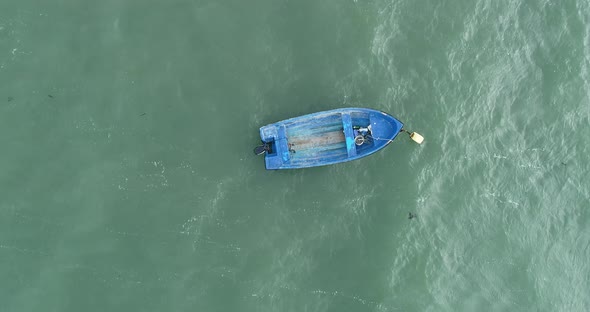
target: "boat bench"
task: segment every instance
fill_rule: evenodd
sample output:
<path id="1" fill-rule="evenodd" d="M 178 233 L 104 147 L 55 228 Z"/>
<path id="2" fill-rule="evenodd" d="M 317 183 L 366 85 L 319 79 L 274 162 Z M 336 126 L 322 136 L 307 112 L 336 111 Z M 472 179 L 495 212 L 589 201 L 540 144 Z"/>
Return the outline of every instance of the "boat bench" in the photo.
<path id="1" fill-rule="evenodd" d="M 290 157 L 290 150 L 288 144 L 286 129 L 285 125 L 281 125 L 278 130 L 278 136 L 276 141 L 277 147 L 278 145 L 278 150 L 281 154 L 281 159 L 282 157 L 283 162 L 287 163 L 289 161 Z"/>
<path id="2" fill-rule="evenodd" d="M 354 134 L 351 115 L 347 113 L 342 113 L 342 118 L 343 130 L 346 142 L 346 146 L 349 159 L 350 157 L 354 157 L 358 154 L 357 153 L 354 137 Z"/>

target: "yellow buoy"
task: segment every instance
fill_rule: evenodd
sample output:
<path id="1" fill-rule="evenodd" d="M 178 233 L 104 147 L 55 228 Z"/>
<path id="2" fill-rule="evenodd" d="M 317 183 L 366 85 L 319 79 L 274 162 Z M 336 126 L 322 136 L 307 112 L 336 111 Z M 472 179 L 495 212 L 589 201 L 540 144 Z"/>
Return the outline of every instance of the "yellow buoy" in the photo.
<path id="1" fill-rule="evenodd" d="M 410 132 L 410 138 L 415 142 L 419 144 L 420 144 L 424 141 L 424 137 L 417 133 L 416 132 L 412 132 L 411 134 Z"/>

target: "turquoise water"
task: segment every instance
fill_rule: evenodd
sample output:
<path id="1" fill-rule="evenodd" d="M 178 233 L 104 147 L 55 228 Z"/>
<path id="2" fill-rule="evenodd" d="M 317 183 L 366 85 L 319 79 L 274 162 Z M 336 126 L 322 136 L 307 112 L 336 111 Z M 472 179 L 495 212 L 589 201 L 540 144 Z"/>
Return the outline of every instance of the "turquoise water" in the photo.
<path id="1" fill-rule="evenodd" d="M 0 311 L 590 311 L 590 187 L 590 1 L 584 0 L 560 1 L 345 1 L 53 1 L 9 0 L 0 2 Z M 264 171 L 263 159 L 252 155 L 260 126 L 297 115 L 346 106 L 370 107 L 391 113 L 427 139 L 419 146 L 402 136 L 384 150 L 363 160 L 333 166 L 290 171 Z"/>

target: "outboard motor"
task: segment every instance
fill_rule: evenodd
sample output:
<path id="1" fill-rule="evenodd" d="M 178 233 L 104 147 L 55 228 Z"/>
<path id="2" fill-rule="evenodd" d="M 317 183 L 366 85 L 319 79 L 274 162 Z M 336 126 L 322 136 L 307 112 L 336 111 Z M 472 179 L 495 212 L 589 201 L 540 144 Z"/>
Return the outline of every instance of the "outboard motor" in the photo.
<path id="1" fill-rule="evenodd" d="M 256 155 L 260 155 L 266 153 L 270 153 L 271 151 L 271 147 L 269 143 L 265 142 L 263 142 L 263 145 L 258 146 L 254 148 L 254 154 Z"/>

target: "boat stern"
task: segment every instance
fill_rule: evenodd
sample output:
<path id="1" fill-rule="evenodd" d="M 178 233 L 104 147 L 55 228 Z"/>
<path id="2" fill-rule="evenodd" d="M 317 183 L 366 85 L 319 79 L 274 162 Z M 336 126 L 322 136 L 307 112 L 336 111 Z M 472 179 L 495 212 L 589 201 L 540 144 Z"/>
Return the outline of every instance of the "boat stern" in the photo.
<path id="1" fill-rule="evenodd" d="M 265 165 L 266 169 L 279 169 L 283 167 L 285 163 L 289 163 L 290 155 L 287 141 L 285 125 L 272 124 L 260 128 L 260 135 L 262 142 L 269 146 L 269 151 L 265 155 Z"/>

